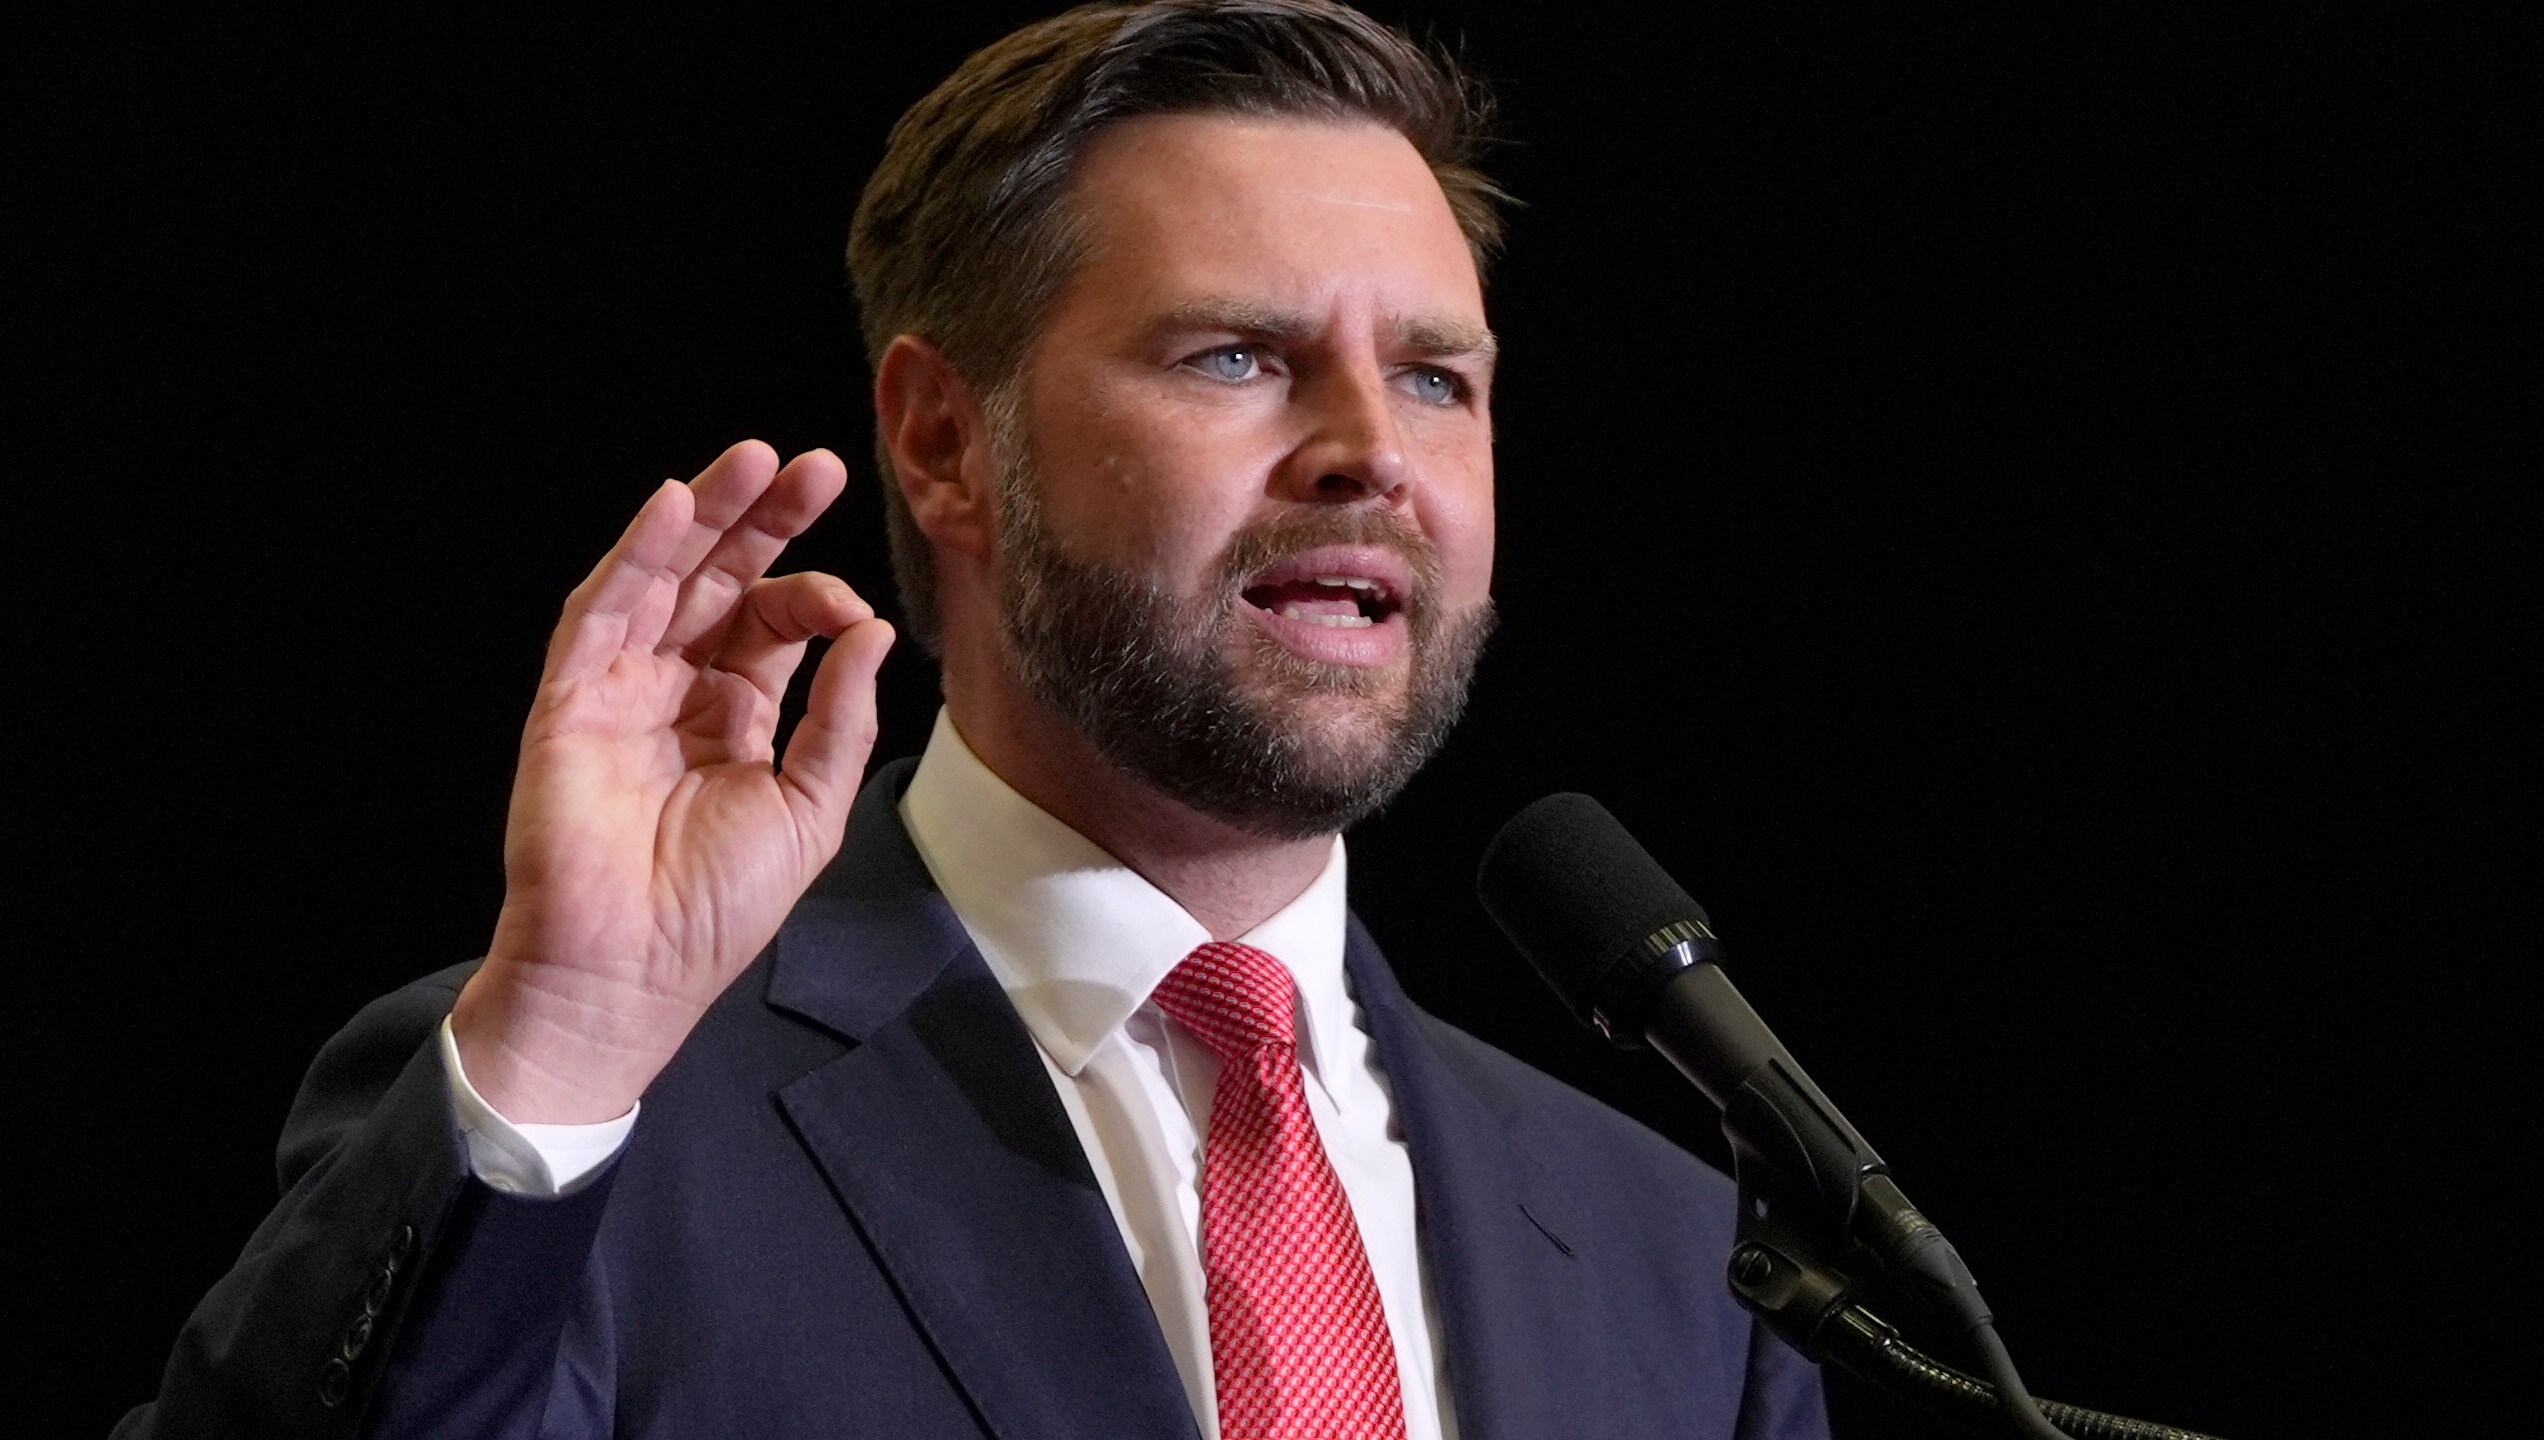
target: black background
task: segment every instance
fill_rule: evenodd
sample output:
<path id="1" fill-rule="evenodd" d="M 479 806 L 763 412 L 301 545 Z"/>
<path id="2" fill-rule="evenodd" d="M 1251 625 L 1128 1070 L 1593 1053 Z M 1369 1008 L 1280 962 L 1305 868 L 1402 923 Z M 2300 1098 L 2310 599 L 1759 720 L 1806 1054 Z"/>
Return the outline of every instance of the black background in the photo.
<path id="1" fill-rule="evenodd" d="M 2533 530 L 2508 476 L 2532 460 L 2531 319 L 2510 317 L 2536 250 L 2514 202 L 2533 177 L 2531 32 L 2486 20 L 2353 22 L 2294 6 L 1977 13 L 1379 7 L 1463 47 L 1499 84 L 1512 137 L 1496 167 L 1526 203 L 1496 276 L 1504 626 L 1459 739 L 1353 847 L 1354 899 L 1427 1006 L 1717 1156 L 1703 1105 L 1647 1056 L 1617 1056 L 1570 1027 L 1470 901 L 1473 861 L 1502 817 L 1547 789 L 1601 795 L 1714 912 L 1745 990 L 1970 1256 L 2037 1391 L 2231 1435 L 2429 1432 L 2416 1383 L 2463 1403 L 2509 1333 L 2527 1121 L 2493 1099 L 2528 1025 L 2534 847 L 2524 796 L 2534 624 L 2506 583 Z M 866 460 L 870 428 L 840 241 L 891 116 L 1030 8 L 838 6 L 745 19 L 458 22 L 373 15 L 83 20 L 24 51 L 22 350 L 33 376 L 18 492 L 21 874 L 22 1194 L 43 1211 L 21 1264 L 33 1428 L 95 1434 L 152 1390 L 170 1338 L 271 1201 L 270 1138 L 313 1049 L 366 998 L 480 949 L 501 891 L 497 846 L 514 735 L 555 605 L 652 485 L 747 435 Z M 865 484 L 794 557 L 886 592 L 877 500 Z M 883 758 L 924 742 L 934 677 L 910 654 L 889 667 Z M 1845 1386 L 1841 1435 L 1924 1435 L 1923 1422 Z"/>

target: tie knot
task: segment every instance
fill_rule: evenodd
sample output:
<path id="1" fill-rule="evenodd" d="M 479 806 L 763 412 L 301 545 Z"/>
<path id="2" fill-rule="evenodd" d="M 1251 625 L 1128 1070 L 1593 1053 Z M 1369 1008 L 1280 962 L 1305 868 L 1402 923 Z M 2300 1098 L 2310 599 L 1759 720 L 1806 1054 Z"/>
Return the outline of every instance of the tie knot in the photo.
<path id="1" fill-rule="evenodd" d="M 1284 965 L 1269 953 L 1234 942 L 1210 942 L 1197 947 L 1162 980 L 1152 997 L 1161 1009 L 1187 1027 L 1226 1062 L 1271 1045 L 1294 1045 L 1294 981 Z"/>

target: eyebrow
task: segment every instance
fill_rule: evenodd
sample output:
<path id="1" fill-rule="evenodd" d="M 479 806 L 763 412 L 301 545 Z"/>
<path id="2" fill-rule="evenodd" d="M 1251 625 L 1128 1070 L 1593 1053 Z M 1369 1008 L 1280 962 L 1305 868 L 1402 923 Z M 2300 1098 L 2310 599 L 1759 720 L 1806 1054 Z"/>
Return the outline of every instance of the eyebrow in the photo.
<path id="1" fill-rule="evenodd" d="M 1199 330 L 1219 330 L 1276 343 L 1295 342 L 1315 335 L 1319 324 L 1305 316 L 1233 297 L 1208 297 L 1180 304 L 1163 316 L 1153 329 L 1160 335 Z M 1498 354 L 1498 342 L 1490 328 L 1455 319 L 1436 317 L 1397 318 L 1387 326 L 1390 340 L 1417 353 L 1435 358 L 1466 357 L 1489 360 Z"/>
<path id="2" fill-rule="evenodd" d="M 1498 355 L 1498 339 L 1488 327 L 1462 321 L 1437 318 L 1400 320 L 1391 328 L 1398 342 L 1419 353 L 1436 357 L 1470 357 L 1489 361 Z"/>

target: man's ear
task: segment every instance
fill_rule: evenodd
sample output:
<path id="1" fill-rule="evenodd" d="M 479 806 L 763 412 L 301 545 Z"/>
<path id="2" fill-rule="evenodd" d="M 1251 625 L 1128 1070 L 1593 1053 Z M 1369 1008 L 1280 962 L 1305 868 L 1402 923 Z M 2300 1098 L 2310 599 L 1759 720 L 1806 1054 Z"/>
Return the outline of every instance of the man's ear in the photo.
<path id="1" fill-rule="evenodd" d="M 988 563 L 994 523 L 992 487 L 996 470 L 980 398 L 933 344 L 917 336 L 903 333 L 890 342 L 877 367 L 874 393 L 878 432 L 891 458 L 896 482 L 919 529 L 934 545 Z"/>

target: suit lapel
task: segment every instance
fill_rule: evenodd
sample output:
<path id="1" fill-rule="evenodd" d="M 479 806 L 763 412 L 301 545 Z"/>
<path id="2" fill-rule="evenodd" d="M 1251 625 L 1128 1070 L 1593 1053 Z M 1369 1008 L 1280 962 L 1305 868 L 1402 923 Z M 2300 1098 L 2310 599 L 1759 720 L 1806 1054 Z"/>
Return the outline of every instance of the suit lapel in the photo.
<path id="1" fill-rule="evenodd" d="M 1460 1440 L 1568 1434 L 1584 1412 L 1582 1387 L 1605 1370 L 1594 1350 L 1597 1301 L 1587 1267 L 1575 1262 L 1573 1247 L 1590 1238 L 1570 1205 L 1510 1143 L 1516 1126 L 1505 1095 L 1461 1069 L 1425 1029 L 1434 1024 L 1407 1000 L 1373 941 L 1354 917 L 1347 938 L 1346 963 L 1384 1070 L 1415 1175 L 1418 1222 L 1430 1292 L 1437 1307 Z"/>
<path id="2" fill-rule="evenodd" d="M 910 847 L 895 808 L 908 766 L 878 772 L 859 801 L 842 856 L 781 932 L 768 1001 L 855 1042 L 848 1053 L 782 1088 L 778 1102 L 924 1333 L 991 1433 L 1008 1440 L 1093 1434 L 1192 1437 L 1195 1425 L 1172 1360 L 1091 1169 L 1028 1034 Z"/>

